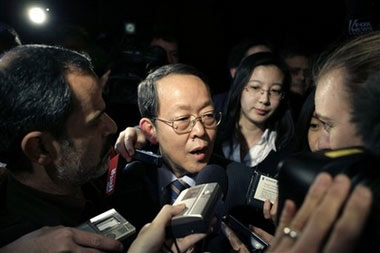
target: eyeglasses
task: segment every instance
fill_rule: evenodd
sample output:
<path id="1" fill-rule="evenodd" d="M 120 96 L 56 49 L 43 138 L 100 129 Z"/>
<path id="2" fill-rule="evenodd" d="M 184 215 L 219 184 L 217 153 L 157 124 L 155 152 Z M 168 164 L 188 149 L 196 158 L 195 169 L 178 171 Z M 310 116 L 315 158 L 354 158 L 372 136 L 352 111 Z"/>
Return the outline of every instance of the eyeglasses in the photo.
<path id="1" fill-rule="evenodd" d="M 153 118 L 153 120 L 157 120 L 162 122 L 172 127 L 176 133 L 181 134 L 187 133 L 191 132 L 197 121 L 200 120 L 205 128 L 209 129 L 213 129 L 217 127 L 221 121 L 222 117 L 222 113 L 221 112 L 217 113 L 213 112 L 207 112 L 197 117 L 193 115 L 188 115 L 179 117 L 173 120 L 166 120 L 158 118 Z"/>
<path id="2" fill-rule="evenodd" d="M 263 95 L 264 93 L 268 93 L 269 97 L 272 98 L 276 99 L 281 98 L 281 97 L 283 93 L 281 89 L 277 88 L 273 88 L 269 90 L 262 89 L 262 88 L 258 86 L 246 85 L 244 89 L 248 92 L 253 95 Z"/>

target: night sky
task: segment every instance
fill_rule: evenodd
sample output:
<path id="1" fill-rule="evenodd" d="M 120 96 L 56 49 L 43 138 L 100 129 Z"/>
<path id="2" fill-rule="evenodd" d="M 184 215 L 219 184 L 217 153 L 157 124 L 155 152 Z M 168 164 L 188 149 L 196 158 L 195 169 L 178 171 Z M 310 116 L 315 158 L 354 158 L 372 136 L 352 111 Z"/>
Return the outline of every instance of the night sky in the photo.
<path id="1" fill-rule="evenodd" d="M 180 41 L 182 61 L 196 66 L 209 75 L 215 87 L 223 80 L 225 72 L 228 53 L 231 47 L 244 37 L 263 36 L 268 37 L 278 44 L 296 39 L 316 54 L 323 50 L 334 41 L 344 38 L 347 28 L 347 3 L 357 1 L 353 0 L 284 1 L 264 0 L 243 1 L 239 0 L 220 1 L 214 0 L 170 1 L 126 0 L 121 1 L 109 0 L 46 0 L 42 1 L 14 0 L 0 0 L 0 20 L 15 27 L 24 43 L 50 43 L 59 32 L 62 25 L 80 25 L 88 31 L 92 39 L 99 38 L 99 34 L 116 37 L 122 32 L 124 22 L 137 22 L 137 35 L 141 38 L 148 37 L 154 24 L 162 24 L 169 25 L 175 29 Z M 27 4 L 39 3 L 50 9 L 49 24 L 43 27 L 30 26 L 25 16 L 25 9 Z"/>

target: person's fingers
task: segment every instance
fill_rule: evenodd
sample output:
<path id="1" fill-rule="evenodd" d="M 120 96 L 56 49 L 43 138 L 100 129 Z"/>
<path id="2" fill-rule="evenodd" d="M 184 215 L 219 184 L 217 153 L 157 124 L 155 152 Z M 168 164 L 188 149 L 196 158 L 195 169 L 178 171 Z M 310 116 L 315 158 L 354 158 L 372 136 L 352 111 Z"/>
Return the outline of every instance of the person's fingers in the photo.
<path id="1" fill-rule="evenodd" d="M 292 220 L 296 213 L 296 207 L 295 203 L 291 200 L 286 200 L 281 214 L 279 223 L 277 227 L 276 233 L 281 230 L 281 235 L 282 233 L 282 229 L 290 224 L 291 220 Z"/>
<path id="2" fill-rule="evenodd" d="M 187 251 L 190 247 L 194 246 L 194 244 L 203 239 L 208 235 L 204 233 L 195 233 L 197 234 L 192 234 L 187 236 L 183 238 L 177 239 L 177 243 L 179 248 L 181 252 L 183 252 Z M 173 248 L 173 252 L 175 252 L 175 248 Z"/>
<path id="3" fill-rule="evenodd" d="M 131 160 L 135 153 L 136 136 L 134 135 L 130 135 L 127 131 L 125 134 L 124 141 L 123 143 L 127 154 L 126 155 L 128 159 L 127 160 L 127 161 Z"/>
<path id="4" fill-rule="evenodd" d="M 68 252 L 84 253 L 102 253 L 106 251 L 103 251 L 95 249 L 80 247 L 77 246 L 73 249 L 71 249 L 73 250 Z"/>
<path id="5" fill-rule="evenodd" d="M 234 251 L 239 252 L 249 252 L 245 246 L 240 240 L 233 230 L 228 227 L 223 221 L 221 224 L 222 231 L 229 241 L 231 246 Z"/>
<path id="6" fill-rule="evenodd" d="M 144 146 L 148 141 L 146 137 L 142 131 L 141 129 L 135 128 L 134 129 L 136 137 L 135 146 L 136 148 L 140 148 L 144 147 Z"/>
<path id="7" fill-rule="evenodd" d="M 181 205 L 174 205 L 176 206 L 168 205 L 164 205 L 163 207 L 158 214 L 154 219 L 152 222 L 152 224 L 162 227 L 166 227 L 164 226 L 170 221 L 172 217 L 180 213 L 186 206 L 183 204 L 179 204 Z"/>
<path id="8" fill-rule="evenodd" d="M 41 235 L 43 235 L 49 233 L 53 231 L 57 231 L 58 229 L 62 229 L 65 227 L 61 225 L 57 225 L 59 226 L 45 226 L 33 232 L 33 233 L 37 233 Z"/>
<path id="9" fill-rule="evenodd" d="M 119 241 L 94 233 L 92 233 L 73 228 L 65 228 L 64 234 L 65 232 L 67 237 L 72 237 L 75 242 L 80 245 L 87 247 L 92 248 L 109 251 L 121 251 L 123 250 L 123 246 Z"/>
<path id="10" fill-rule="evenodd" d="M 310 252 L 318 252 L 320 246 L 324 238 L 330 229 L 334 222 L 346 198 L 349 193 L 350 187 L 350 181 L 348 177 L 344 175 L 337 175 L 334 180 L 323 199 L 315 209 L 313 213 L 310 217 L 305 227 L 297 241 L 296 245 L 296 249 L 301 251 L 306 250 Z"/>
<path id="11" fill-rule="evenodd" d="M 296 208 L 295 203 L 291 200 L 286 200 L 281 214 L 279 223 L 276 230 L 275 236 L 272 241 L 272 245 L 273 245 L 270 252 L 275 252 L 276 248 L 277 247 L 278 247 L 283 236 L 283 231 L 284 227 L 288 226 L 295 215 L 296 213 Z"/>
<path id="12" fill-rule="evenodd" d="M 277 215 L 278 205 L 278 197 L 277 197 L 274 202 L 270 211 L 270 214 L 271 218 L 275 224 L 276 222 Z"/>
<path id="13" fill-rule="evenodd" d="M 124 141 L 125 135 L 125 130 L 120 133 L 114 146 L 115 151 L 121 155 L 123 157 L 129 162 L 130 162 L 132 158 L 131 157 L 127 151 L 124 144 L 125 140 Z"/>
<path id="14" fill-rule="evenodd" d="M 271 219 L 271 208 L 272 204 L 271 204 L 270 200 L 266 199 L 268 200 L 265 200 L 264 204 L 263 209 L 264 218 L 267 219 Z"/>
<path id="15" fill-rule="evenodd" d="M 316 178 L 316 179 L 309 189 L 309 190 L 301 207 L 294 218 L 289 226 L 291 229 L 298 232 L 302 230 L 305 225 L 307 220 L 309 219 L 311 214 L 318 205 L 325 195 L 329 187 L 332 183 L 333 179 L 329 174 L 325 173 L 320 173 Z"/>
<path id="16" fill-rule="evenodd" d="M 324 250 L 324 252 L 347 252 L 354 251 L 357 240 L 365 224 L 371 209 L 371 205 L 373 200 L 371 191 L 367 187 L 361 186 L 357 186 L 348 200 L 348 201 L 342 215 L 337 222 L 328 241 Z"/>
<path id="17" fill-rule="evenodd" d="M 284 230 L 286 226 L 288 231 L 295 233 L 300 233 L 310 218 L 311 214 L 315 211 L 315 209 L 324 197 L 329 187 L 332 183 L 332 178 L 329 174 L 325 173 L 320 173 L 316 178 L 314 182 L 309 189 L 309 190 L 301 207 L 295 216 L 288 225 L 282 227 L 275 233 L 282 233 L 279 236 L 280 240 L 275 242 L 278 243 L 278 247 L 283 250 L 289 249 L 293 247 L 296 239 L 289 236 L 284 236 Z"/>
<path id="18" fill-rule="evenodd" d="M 274 237 L 273 236 L 273 235 L 267 232 L 260 228 L 250 225 L 249 226 L 249 227 L 251 230 L 252 231 L 263 239 L 268 243 L 270 244 Z"/>

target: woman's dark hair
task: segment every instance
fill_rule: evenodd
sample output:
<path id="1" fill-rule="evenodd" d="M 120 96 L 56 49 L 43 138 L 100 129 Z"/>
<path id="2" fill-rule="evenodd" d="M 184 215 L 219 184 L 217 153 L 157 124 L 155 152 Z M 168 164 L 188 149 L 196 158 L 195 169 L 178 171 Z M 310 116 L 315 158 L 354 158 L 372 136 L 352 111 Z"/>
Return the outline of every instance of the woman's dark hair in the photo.
<path id="1" fill-rule="evenodd" d="M 314 98 L 315 94 L 315 87 L 313 87 L 305 101 L 300 112 L 296 125 L 296 142 L 297 148 L 301 151 L 309 151 L 311 152 L 308 140 L 308 133 L 310 126 L 310 124 L 315 108 Z"/>
<path id="2" fill-rule="evenodd" d="M 294 138 L 294 127 L 293 122 L 289 108 L 288 94 L 289 94 L 291 78 L 288 68 L 281 58 L 270 52 L 263 52 L 254 54 L 245 58 L 238 67 L 235 78 L 229 92 L 228 96 L 226 109 L 223 113 L 225 119 L 219 129 L 219 133 L 217 142 L 221 143 L 227 140 L 232 147 L 234 135 L 236 137 L 237 123 L 239 121 L 241 108 L 241 97 L 243 90 L 249 81 L 255 68 L 259 66 L 268 66 L 272 65 L 278 67 L 283 72 L 284 76 L 282 87 L 283 97 L 278 107 L 275 112 L 268 121 L 267 126 L 268 128 L 277 132 L 276 146 L 279 150 L 289 143 Z"/>

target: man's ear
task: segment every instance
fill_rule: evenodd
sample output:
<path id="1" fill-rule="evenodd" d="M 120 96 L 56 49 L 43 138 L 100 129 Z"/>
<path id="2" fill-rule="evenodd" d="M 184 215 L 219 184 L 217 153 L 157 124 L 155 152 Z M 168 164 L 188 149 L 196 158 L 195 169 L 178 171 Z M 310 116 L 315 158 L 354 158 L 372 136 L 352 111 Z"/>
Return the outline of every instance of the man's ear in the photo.
<path id="1" fill-rule="evenodd" d="M 24 136 L 21 143 L 21 147 L 24 153 L 32 163 L 36 163 L 43 166 L 52 163 L 56 159 L 57 155 L 57 151 L 53 142 L 57 142 L 54 137 L 49 134 L 42 132 L 37 131 L 33 131 Z"/>
<path id="2" fill-rule="evenodd" d="M 146 137 L 149 141 L 150 143 L 154 144 L 158 144 L 157 136 L 156 132 L 156 128 L 151 120 L 147 118 L 142 118 L 140 121 L 140 127 Z"/>

